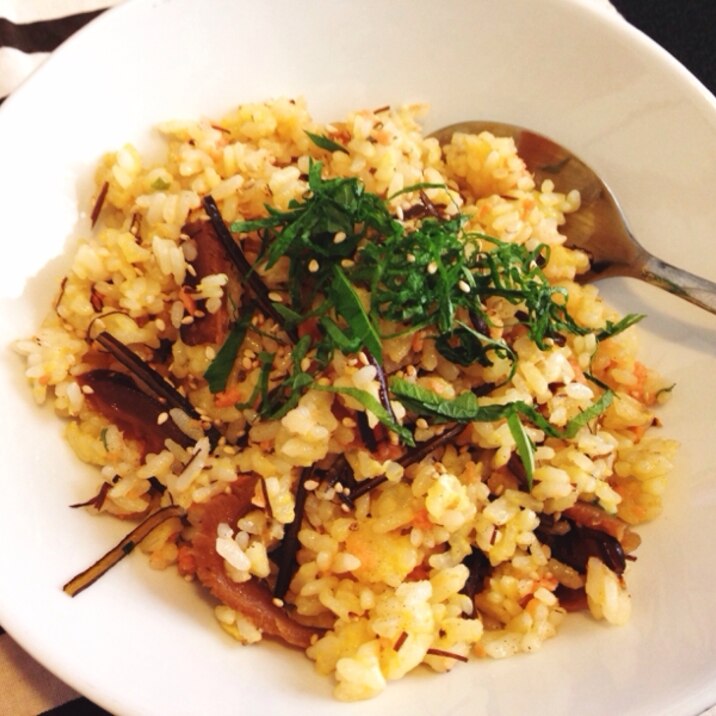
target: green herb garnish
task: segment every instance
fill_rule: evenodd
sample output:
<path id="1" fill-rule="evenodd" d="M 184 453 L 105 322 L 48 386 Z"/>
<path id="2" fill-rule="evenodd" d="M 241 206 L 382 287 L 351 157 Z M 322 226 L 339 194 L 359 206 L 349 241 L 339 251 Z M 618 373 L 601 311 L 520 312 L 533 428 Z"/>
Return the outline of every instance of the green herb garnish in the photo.
<path id="1" fill-rule="evenodd" d="M 598 341 L 602 341 L 614 336 L 624 331 L 633 325 L 645 318 L 645 314 L 628 314 L 615 323 L 610 321 L 607 321 L 603 329 L 597 333 L 596 337 Z"/>
<path id="2" fill-rule="evenodd" d="M 253 313 L 252 311 L 247 311 L 232 327 L 224 343 L 205 372 L 204 377 L 207 381 L 211 392 L 215 394 L 224 390 L 229 376 L 247 332 Z"/>
<path id="3" fill-rule="evenodd" d="M 511 434 L 515 442 L 517 452 L 525 472 L 525 477 L 528 489 L 532 488 L 535 463 L 535 446 L 527 433 L 516 409 L 507 413 L 506 420 Z"/>
<path id="4" fill-rule="evenodd" d="M 151 188 L 157 191 L 162 191 L 167 189 L 170 187 L 170 183 L 161 177 L 157 177 L 151 184 Z"/>
<path id="5" fill-rule="evenodd" d="M 534 466 L 534 446 L 528 436 L 520 418 L 527 420 L 552 438 L 572 439 L 583 427 L 603 413 L 613 400 L 614 394 L 611 390 L 607 390 L 589 407 L 567 422 L 564 428 L 560 429 L 553 425 L 534 407 L 523 401 L 514 401 L 502 404 L 481 405 L 475 395 L 471 391 L 466 391 L 451 399 L 442 397 L 433 391 L 401 378 L 393 378 L 390 382 L 390 387 L 394 395 L 409 409 L 419 415 L 432 417 L 433 419 L 466 422 L 476 421 L 483 422 L 505 419 L 516 444 L 518 455 L 523 465 L 530 487 Z"/>
<path id="6" fill-rule="evenodd" d="M 329 289 L 329 294 L 335 311 L 346 323 L 346 329 L 342 330 L 331 318 L 325 315 L 321 323 L 327 330 L 336 344 L 345 353 L 353 353 L 365 346 L 378 360 L 382 361 L 382 345 L 378 331 L 373 322 L 365 310 L 355 289 L 341 268 L 334 265 L 333 270 L 334 277 Z"/>
<path id="7" fill-rule="evenodd" d="M 337 151 L 348 154 L 347 148 L 326 136 L 327 135 L 320 135 L 304 130 L 306 134 L 313 143 L 320 148 L 332 152 Z"/>
<path id="8" fill-rule="evenodd" d="M 489 301 L 497 297 L 515 305 L 515 322 L 525 325 L 531 339 L 542 351 L 550 346 L 549 338 L 562 343 L 566 334 L 586 335 L 594 330 L 578 324 L 568 312 L 566 288 L 551 285 L 541 269 L 549 259 L 549 248 L 541 244 L 530 249 L 480 233 L 466 231 L 466 216 L 446 214 L 448 208 L 433 204 L 423 190 L 436 185 L 422 183 L 402 190 L 402 195 L 417 194 L 414 218 L 404 224 L 391 215 L 388 201 L 368 191 L 358 178 L 322 178 L 322 162 L 310 161 L 306 196 L 290 202 L 286 211 L 266 206 L 266 217 L 232 223 L 234 233 L 257 232 L 265 248 L 256 267 L 270 269 L 280 258 L 288 261 L 287 281 L 283 290 L 288 299 L 272 308 L 291 331 L 311 317 L 320 327 L 320 336 L 308 337 L 293 357 L 293 371 L 276 388 L 259 387 L 259 416 L 279 416 L 296 403 L 302 391 L 317 384 L 299 365 L 306 355 L 311 354 L 321 370 L 335 350 L 348 354 L 364 350 L 373 356 L 379 368 L 382 361 L 382 321 L 403 326 L 405 332 L 423 329 L 441 355 L 456 364 L 491 366 L 496 358 L 509 362 L 508 382 L 516 370 L 517 356 L 505 339 L 491 337 Z M 613 394 L 609 392 L 559 432 L 532 407 L 519 401 L 503 405 L 480 406 L 476 394 L 467 392 L 449 401 L 406 381 L 391 380 L 391 393 L 416 413 L 447 421 L 507 419 L 526 471 L 530 475 L 530 444 L 522 421 L 528 421 L 551 435 L 574 433 L 607 406 Z M 599 340 L 617 334 L 641 318 L 632 314 L 616 323 L 609 323 L 596 335 Z M 385 416 L 362 404 L 407 442 L 409 437 L 380 404 Z M 339 151 L 330 138 L 307 134 L 322 149 Z"/>
<path id="9" fill-rule="evenodd" d="M 397 434 L 404 442 L 407 446 L 414 446 L 414 441 L 412 435 L 408 429 L 397 423 L 383 405 L 371 394 L 366 391 L 357 388 L 349 387 L 342 387 L 331 385 L 313 384 L 314 389 L 346 395 L 356 400 L 360 403 L 369 411 L 386 427 Z"/>

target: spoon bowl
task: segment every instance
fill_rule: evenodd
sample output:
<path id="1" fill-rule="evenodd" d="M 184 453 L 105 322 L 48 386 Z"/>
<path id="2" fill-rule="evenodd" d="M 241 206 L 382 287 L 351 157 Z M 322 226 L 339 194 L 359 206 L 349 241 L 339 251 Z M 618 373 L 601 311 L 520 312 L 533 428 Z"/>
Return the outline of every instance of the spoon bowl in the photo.
<path id="1" fill-rule="evenodd" d="M 590 256 L 590 270 L 577 278 L 583 283 L 611 276 L 626 276 L 640 279 L 680 297 L 712 313 L 716 313 L 716 283 L 694 275 L 659 259 L 646 250 L 635 238 L 616 199 L 603 180 L 586 164 L 569 150 L 544 136 L 522 127 L 506 123 L 480 120 L 461 122 L 447 126 L 432 133 L 442 146 L 449 143 L 455 133 L 477 134 L 486 131 L 497 137 L 513 137 L 519 155 L 535 178 L 538 187 L 547 179 L 552 181 L 556 190 L 565 193 L 574 189 L 580 191 L 581 207 L 579 211 L 569 215 L 563 230 L 570 246 L 584 251 Z"/>

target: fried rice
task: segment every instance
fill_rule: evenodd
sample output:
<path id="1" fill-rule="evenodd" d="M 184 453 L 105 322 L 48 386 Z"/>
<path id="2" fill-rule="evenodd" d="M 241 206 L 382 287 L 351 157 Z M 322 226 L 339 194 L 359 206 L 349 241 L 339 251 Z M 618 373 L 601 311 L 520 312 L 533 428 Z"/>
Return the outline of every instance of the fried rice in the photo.
<path id="1" fill-rule="evenodd" d="M 220 627 L 244 645 L 272 637 L 303 649 L 321 674 L 332 675 L 339 700 L 367 699 L 422 664 L 440 673 L 472 659 L 538 651 L 558 630 L 568 611 L 587 610 L 596 620 L 620 626 L 630 618 L 631 600 L 625 577 L 639 542 L 634 526 L 657 517 L 677 444 L 661 435 L 656 410 L 669 393 L 669 384 L 638 360 L 637 329 L 603 302 L 595 286 L 578 283 L 590 259 L 569 247 L 564 221 L 581 207 L 578 192 L 557 193 L 549 180 L 537 187 L 510 138 L 458 134 L 443 148 L 421 130 L 420 118 L 428 108 L 415 105 L 356 111 L 328 125 L 313 120 L 303 100 L 279 99 L 237 107 L 219 119 L 167 122 L 157 127 L 167 149 L 161 161 L 149 164 L 131 144 L 104 156 L 96 171 L 96 192 L 69 272 L 46 319 L 33 337 L 15 344 L 27 361 L 26 375 L 37 403 L 49 402 L 64 420 L 66 440 L 80 459 L 97 467 L 96 484 L 87 486 L 86 509 L 139 522 L 173 506 L 140 543 L 154 568 L 172 567 L 213 593 Z M 534 309 L 514 290 L 516 263 L 498 277 L 497 250 L 525 257 L 523 268 L 550 301 Z M 342 209 L 367 200 L 374 214 L 325 220 L 335 206 L 316 202 L 334 188 Z M 443 254 L 426 230 L 446 232 L 464 248 Z M 312 212 L 321 214 L 313 235 L 286 228 Z M 387 293 L 386 265 L 393 260 L 396 300 Z M 537 327 L 546 314 L 560 317 L 544 334 Z M 225 234 L 240 250 L 238 264 L 230 259 Z"/>

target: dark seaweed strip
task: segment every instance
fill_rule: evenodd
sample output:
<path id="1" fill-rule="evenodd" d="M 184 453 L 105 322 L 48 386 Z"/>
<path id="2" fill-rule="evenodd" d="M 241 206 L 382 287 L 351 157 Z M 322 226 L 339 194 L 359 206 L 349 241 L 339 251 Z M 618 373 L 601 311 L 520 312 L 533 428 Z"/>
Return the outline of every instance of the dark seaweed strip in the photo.
<path id="1" fill-rule="evenodd" d="M 370 352 L 366 350 L 364 352 L 368 358 L 369 362 L 376 370 L 376 375 L 379 385 L 379 397 L 386 410 L 396 424 L 398 421 L 395 415 L 389 396 L 387 381 L 384 369 L 376 357 Z"/>
<path id="2" fill-rule="evenodd" d="M 468 658 L 462 655 L 435 648 L 429 648 L 426 653 L 429 655 L 436 656 L 453 659 L 464 663 L 468 663 Z"/>
<path id="3" fill-rule="evenodd" d="M 404 467 L 420 462 L 434 450 L 446 444 L 453 438 L 458 436 L 464 429 L 465 425 L 461 423 L 452 427 L 439 435 L 435 436 L 414 449 L 407 452 L 396 461 Z"/>
<path id="4" fill-rule="evenodd" d="M 551 534 L 545 530 L 538 528 L 537 531 L 540 541 L 548 545 L 554 558 L 570 566 L 582 574 L 586 573 L 587 563 L 590 557 L 597 557 L 610 569 L 618 575 L 622 575 L 626 567 L 626 560 L 623 548 L 616 538 L 600 530 L 582 526 L 568 519 L 570 530 L 560 535 Z"/>
<path id="5" fill-rule="evenodd" d="M 468 578 L 460 592 L 468 596 L 471 600 L 484 589 L 485 579 L 490 575 L 492 568 L 489 560 L 483 551 L 476 547 L 473 547 L 471 553 L 463 560 L 462 564 L 468 568 L 469 572 Z"/>
<path id="6" fill-rule="evenodd" d="M 408 451 L 396 461 L 402 466 L 406 467 L 421 461 L 434 450 L 446 444 L 453 438 L 460 434 L 465 427 L 465 424 L 457 424 L 440 435 L 436 436 L 416 447 Z M 358 483 L 358 486 L 348 494 L 342 493 L 341 497 L 345 503 L 351 504 L 358 498 L 387 481 L 386 475 L 380 475 L 368 480 Z"/>
<path id="7" fill-rule="evenodd" d="M 377 449 L 377 441 L 374 433 L 368 422 L 367 412 L 360 411 L 356 413 L 355 418 L 361 438 L 366 448 L 371 452 L 375 452 Z"/>
<path id="8" fill-rule="evenodd" d="M 71 504 L 69 508 L 77 508 L 91 506 L 100 511 L 108 493 L 108 492 L 112 487 L 112 483 L 107 482 L 103 482 L 97 494 L 85 501 L 77 503 Z"/>
<path id="9" fill-rule="evenodd" d="M 304 484 L 313 476 L 313 468 L 305 468 L 302 472 L 296 491 L 294 519 L 286 528 L 280 548 L 280 553 L 278 565 L 278 571 L 273 591 L 273 596 L 282 600 L 287 591 L 297 566 L 296 557 L 299 545 L 298 535 L 302 522 L 308 490 Z"/>
<path id="10" fill-rule="evenodd" d="M 109 184 L 106 180 L 102 185 L 90 215 L 91 226 L 94 227 L 100 215 L 109 187 Z"/>
<path id="11" fill-rule="evenodd" d="M 346 486 L 346 481 L 344 478 L 349 469 L 349 465 L 345 454 L 341 454 L 322 476 L 323 480 L 330 486 L 334 486 L 339 482 L 345 486 Z M 351 480 L 354 484 L 355 482 L 351 474 Z"/>
<path id="12" fill-rule="evenodd" d="M 191 417 L 201 421 L 201 417 L 189 400 L 184 396 L 170 383 L 135 353 L 108 332 L 103 331 L 96 338 L 97 342 L 113 355 L 119 362 L 146 386 L 148 390 L 171 407 L 180 409 Z M 221 436 L 216 427 L 210 426 L 206 432 L 212 446 L 216 446 Z"/>
<path id="13" fill-rule="evenodd" d="M 249 289 L 253 293 L 260 308 L 266 315 L 272 317 L 277 324 L 283 328 L 291 340 L 295 343 L 298 339 L 295 329 L 287 327 L 281 314 L 277 311 L 269 297 L 268 289 L 251 265 L 240 247 L 234 239 L 224 221 L 213 197 L 207 195 L 203 200 L 203 205 L 208 215 L 212 225 L 225 250 Z"/>
<path id="14" fill-rule="evenodd" d="M 74 577 L 63 586 L 63 591 L 70 596 L 73 597 L 91 585 L 131 552 L 150 532 L 165 521 L 174 517 L 183 517 L 184 509 L 177 505 L 171 505 L 155 512 L 150 515 L 127 535 L 114 547 L 106 553 L 96 562 L 87 569 Z"/>

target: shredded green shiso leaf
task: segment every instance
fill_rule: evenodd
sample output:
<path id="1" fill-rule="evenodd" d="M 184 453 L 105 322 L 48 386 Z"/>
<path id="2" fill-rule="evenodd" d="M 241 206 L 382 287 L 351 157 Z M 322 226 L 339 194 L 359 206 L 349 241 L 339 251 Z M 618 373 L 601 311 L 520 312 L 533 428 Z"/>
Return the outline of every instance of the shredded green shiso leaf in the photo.
<path id="1" fill-rule="evenodd" d="M 273 316 L 279 316 L 288 335 L 301 335 L 301 327 L 311 324 L 317 329 L 305 332 L 291 349 L 291 372 L 276 386 L 268 387 L 274 355 L 260 354 L 261 372 L 252 397 L 238 407 L 252 407 L 260 418 L 275 419 L 287 414 L 309 387 L 351 395 L 407 445 L 414 445 L 411 431 L 394 420 L 389 399 L 397 400 L 416 415 L 460 423 L 505 419 L 531 486 L 535 449 L 525 426 L 530 424 L 549 435 L 569 438 L 604 411 L 615 396 L 607 387 L 594 381 L 603 391 L 602 396 L 559 431 L 534 408 L 520 401 L 499 405 L 480 405 L 478 389 L 447 400 L 405 379 L 394 377 L 387 382 L 391 395 L 380 401 L 361 391 L 321 385 L 313 377 L 327 366 L 335 350 L 348 354 L 366 351 L 379 369 L 382 362 L 382 322 L 400 325 L 403 334 L 425 329 L 439 353 L 454 364 L 491 366 L 496 357 L 509 363 L 508 383 L 516 368 L 517 356 L 507 342 L 489 337 L 490 320 L 485 301 L 497 296 L 519 307 L 516 316 L 540 350 L 565 341 L 565 334 L 593 334 L 601 342 L 637 323 L 643 316 L 633 313 L 596 331 L 581 325 L 568 313 L 566 289 L 550 284 L 542 269 L 549 258 L 549 248 L 543 244 L 532 249 L 466 230 L 467 216 L 446 216 L 426 198 L 423 184 L 403 190 L 419 192 L 424 211 L 405 224 L 391 215 L 386 199 L 367 191 L 359 178 L 322 178 L 322 162 L 310 162 L 307 193 L 282 211 L 266 205 L 266 217 L 231 224 L 234 234 L 258 233 L 263 248 L 251 272 L 272 268 L 282 257 L 289 261 L 285 303 L 272 303 Z M 205 375 L 212 392 L 222 392 L 246 334 L 253 329 L 251 308 L 236 323 Z M 346 151 L 342 146 L 323 136 L 308 134 L 317 146 L 328 151 Z"/>

